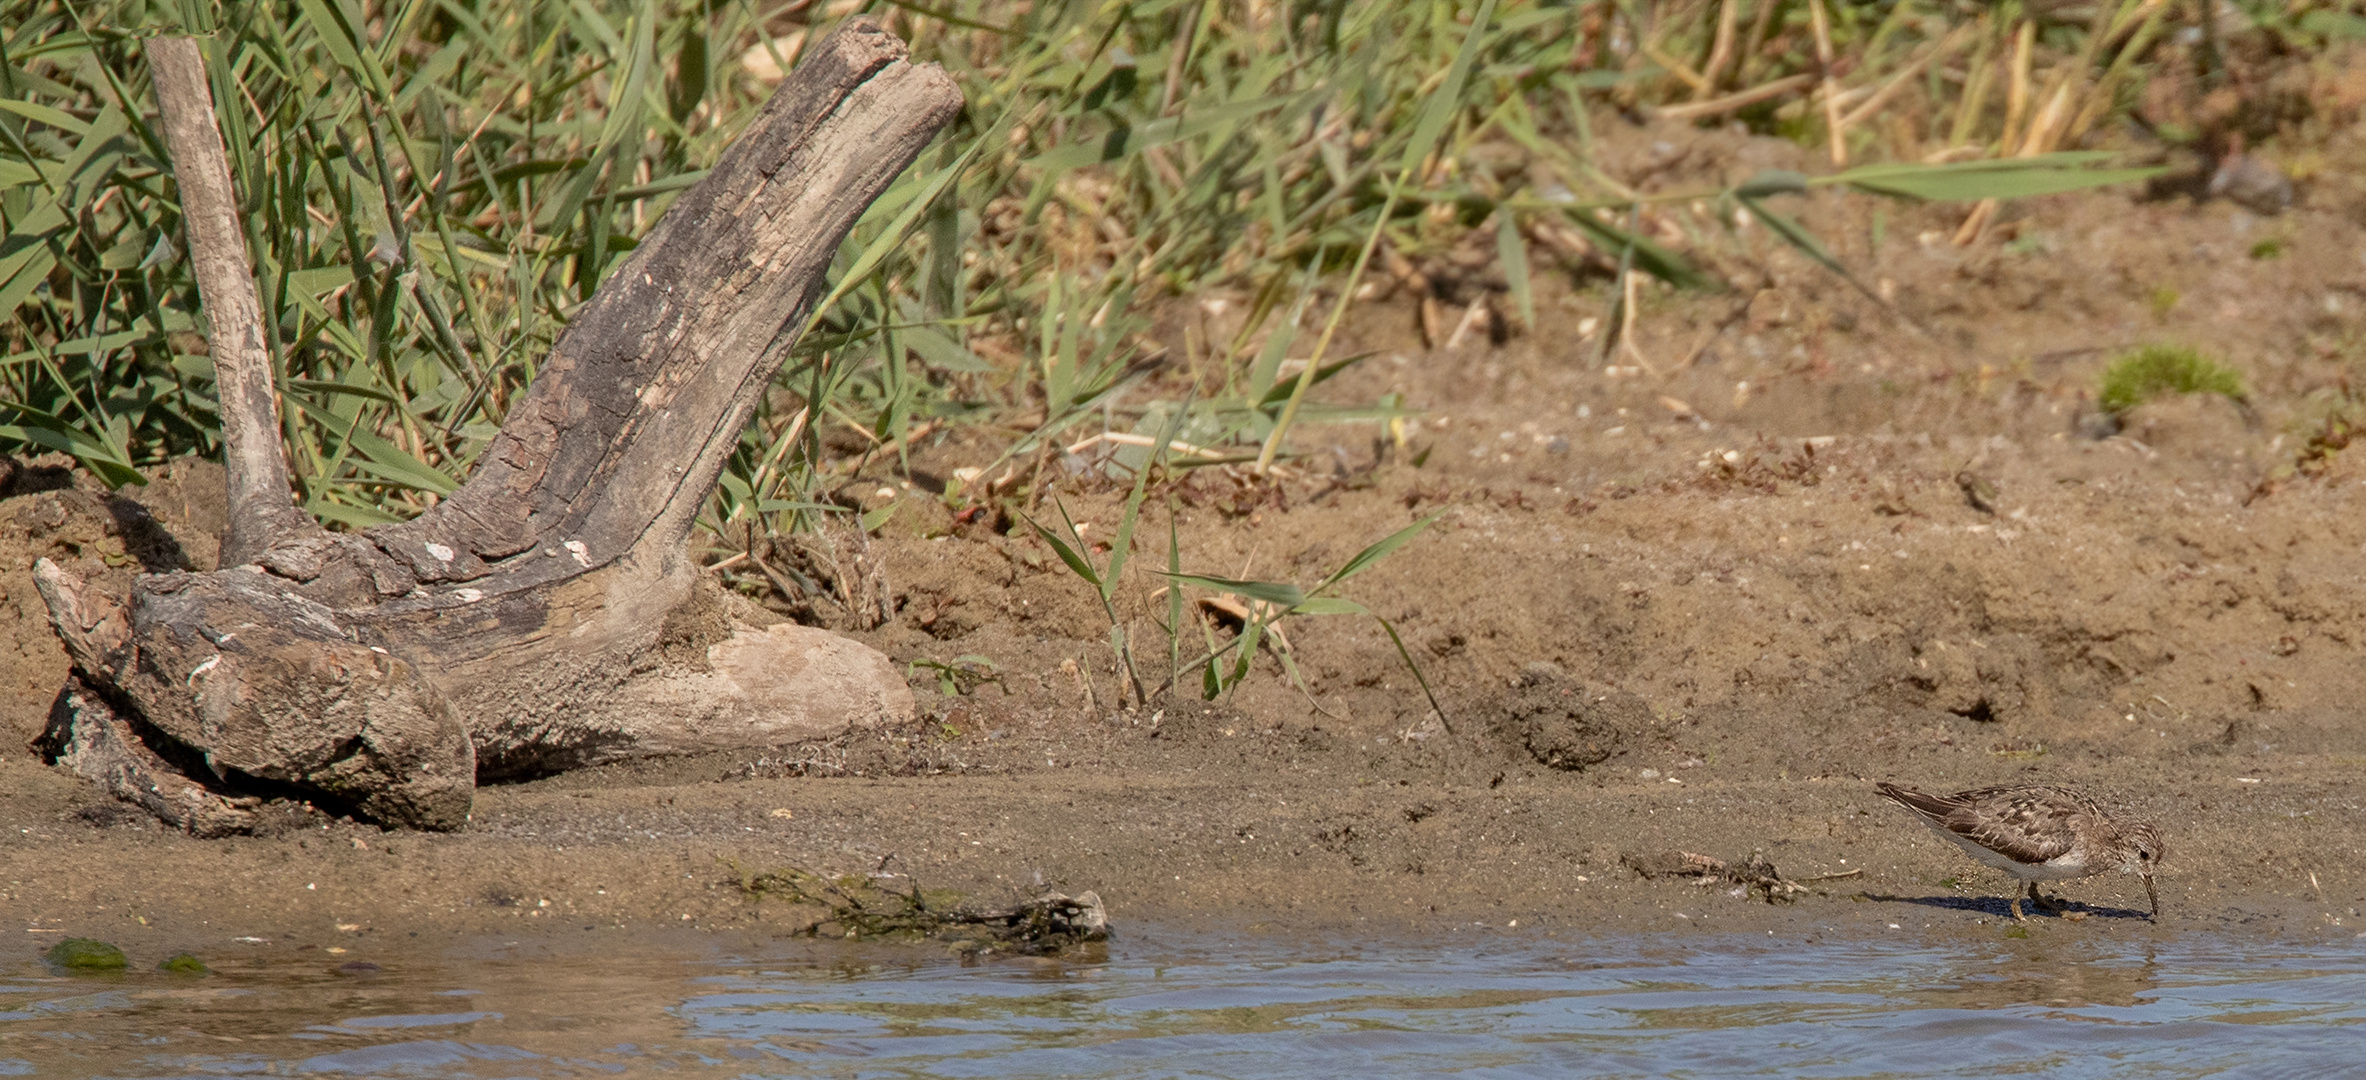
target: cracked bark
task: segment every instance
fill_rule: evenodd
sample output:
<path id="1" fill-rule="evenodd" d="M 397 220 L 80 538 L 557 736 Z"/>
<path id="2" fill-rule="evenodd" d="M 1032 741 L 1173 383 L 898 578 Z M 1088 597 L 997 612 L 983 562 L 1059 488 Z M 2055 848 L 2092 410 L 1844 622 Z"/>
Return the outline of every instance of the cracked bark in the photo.
<path id="1" fill-rule="evenodd" d="M 194 41 L 158 38 L 148 45 L 220 372 L 233 523 L 220 572 L 143 576 L 128 598 L 103 597 L 52 564 L 36 571 L 55 626 L 77 666 L 42 744 L 49 756 L 193 832 L 237 831 L 243 790 L 298 791 L 388 824 L 450 829 L 464 822 L 476 780 L 541 773 L 627 756 L 776 744 L 909 716 L 913 698 L 886 658 L 860 644 L 803 627 L 716 627 L 705 665 L 669 667 L 658 650 L 660 629 L 698 582 L 683 542 L 729 453 L 820 292 L 832 257 L 858 217 L 958 111 L 961 95 L 940 68 L 909 63 L 903 42 L 859 17 L 815 48 L 705 178 L 686 192 L 568 325 L 465 484 L 420 518 L 355 534 L 328 533 L 294 507 L 279 446 L 270 365 L 202 60 Z"/>

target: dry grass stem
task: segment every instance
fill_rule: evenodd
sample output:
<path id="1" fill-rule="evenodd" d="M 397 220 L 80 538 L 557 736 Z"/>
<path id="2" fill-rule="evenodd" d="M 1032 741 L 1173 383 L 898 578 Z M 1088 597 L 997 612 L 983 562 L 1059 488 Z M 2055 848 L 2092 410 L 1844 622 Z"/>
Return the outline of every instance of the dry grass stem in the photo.
<path id="1" fill-rule="evenodd" d="M 1693 89 L 1696 95 L 1705 95 L 1713 90 L 1710 81 L 1650 43 L 1645 43 L 1641 47 L 1645 56 Z"/>
<path id="2" fill-rule="evenodd" d="M 1471 302 L 1466 308 L 1462 317 L 1442 347 L 1448 351 L 1458 350 L 1475 329 L 1483 331 L 1489 321 L 1491 313 L 1484 299 L 1479 299 Z"/>
<path id="3" fill-rule="evenodd" d="M 1710 55 L 1704 65 L 1702 73 L 1703 85 L 1696 91 L 1696 101 L 1708 98 L 1714 91 L 1734 58 L 1740 6 L 1743 0 L 1722 0 L 1718 22 Z"/>
<path id="4" fill-rule="evenodd" d="M 2034 21 L 2024 20 L 2016 32 L 2014 51 L 2008 76 L 2006 113 L 1997 145 L 1999 154 L 2009 154 L 2018 139 L 2031 95 L 2031 79 L 2036 27 Z"/>
<path id="5" fill-rule="evenodd" d="M 1943 60 L 1954 52 L 1969 35 L 1969 27 L 1958 26 L 1916 59 L 1894 74 L 1864 101 L 1849 112 L 1841 121 L 1843 127 L 1852 127 L 1867 120 L 1880 110 L 1902 89 L 1932 64 Z"/>
<path id="6" fill-rule="evenodd" d="M 1660 107 L 1655 113 L 1664 119 L 1695 120 L 1727 113 L 1787 94 L 1801 91 L 1817 84 L 1819 77 L 1813 74 L 1801 73 L 1777 79 L 1753 88 L 1711 100 Z"/>
<path id="7" fill-rule="evenodd" d="M 1839 167 L 1847 165 L 1846 125 L 1840 111 L 1842 107 L 1840 86 L 1834 71 L 1835 57 L 1824 0 L 1808 0 L 1819 71 L 1822 82 L 1825 112 L 1829 134 L 1830 157 L 1833 165 Z"/>
<path id="8" fill-rule="evenodd" d="M 1660 377 L 1660 372 L 1642 352 L 1636 342 L 1636 332 L 1639 274 L 1629 273 L 1625 276 L 1620 334 L 1620 347 L 1635 363 L 1655 378 Z"/>
<path id="9" fill-rule="evenodd" d="M 1110 444 L 1156 449 L 1162 445 L 1171 450 L 1193 457 L 1220 457 L 1226 455 L 1224 451 L 1177 440 L 1161 441 L 1150 436 L 1121 432 L 1102 432 L 1068 445 L 1064 450 L 1071 455 L 1080 455 L 1095 445 Z"/>
<path id="10" fill-rule="evenodd" d="M 2076 75 L 2067 71 L 2057 76 L 2052 89 L 2046 96 L 2046 103 L 2032 120 L 2027 134 L 2015 158 L 2031 158 L 2053 150 L 2056 136 L 2064 130 Z M 1990 198 L 1979 202 L 1953 237 L 1953 244 L 1967 247 L 1981 236 L 1999 207 L 1998 199 Z"/>
<path id="11" fill-rule="evenodd" d="M 1221 595 L 1210 595 L 1197 598 L 1196 603 L 1200 609 L 1235 630 L 1245 627 L 1253 620 L 1261 617 L 1270 619 L 1272 614 L 1262 602 L 1251 605 L 1242 603 L 1230 597 Z M 1281 626 L 1268 622 L 1263 631 L 1263 635 L 1272 639 L 1270 647 L 1285 652 L 1291 650 L 1291 645 Z M 1154 600 L 1164 593 L 1163 589 L 1153 595 Z"/>

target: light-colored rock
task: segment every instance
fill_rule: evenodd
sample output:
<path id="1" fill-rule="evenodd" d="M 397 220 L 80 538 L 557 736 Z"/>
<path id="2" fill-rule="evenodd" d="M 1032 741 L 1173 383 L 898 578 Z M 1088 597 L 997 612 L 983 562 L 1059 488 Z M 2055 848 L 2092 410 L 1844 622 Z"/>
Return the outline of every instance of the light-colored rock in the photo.
<path id="1" fill-rule="evenodd" d="M 737 627 L 729 638 L 709 647 L 707 671 L 679 670 L 635 681 L 616 702 L 609 722 L 617 741 L 589 758 L 592 762 L 679 752 L 755 748 L 829 737 L 851 730 L 906 723 L 918 713 L 913 693 L 885 655 L 865 644 L 822 630 L 790 622 L 761 628 Z"/>

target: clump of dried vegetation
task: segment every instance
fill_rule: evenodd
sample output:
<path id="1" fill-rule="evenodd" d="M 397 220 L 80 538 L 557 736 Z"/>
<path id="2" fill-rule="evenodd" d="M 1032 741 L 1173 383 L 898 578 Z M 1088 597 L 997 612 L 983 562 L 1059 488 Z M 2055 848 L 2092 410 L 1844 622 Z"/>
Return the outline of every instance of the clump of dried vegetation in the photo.
<path id="1" fill-rule="evenodd" d="M 912 880 L 899 884 L 885 877 L 857 874 L 831 876 L 793 867 L 757 872 L 733 865 L 739 889 L 750 902 L 781 901 L 812 911 L 815 916 L 797 931 L 806 936 L 894 942 L 937 941 L 967 955 L 992 954 L 1049 955 L 1107 941 L 1110 921 L 1098 894 L 1090 891 L 1071 897 L 1051 890 L 1016 904 L 980 907 L 955 890 L 925 890 Z"/>

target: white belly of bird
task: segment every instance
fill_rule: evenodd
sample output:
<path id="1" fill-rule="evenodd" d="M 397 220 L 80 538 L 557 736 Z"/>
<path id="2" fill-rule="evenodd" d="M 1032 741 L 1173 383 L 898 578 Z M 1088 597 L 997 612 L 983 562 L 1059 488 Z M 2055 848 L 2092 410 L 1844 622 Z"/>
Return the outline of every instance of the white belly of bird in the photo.
<path id="1" fill-rule="evenodd" d="M 2075 879 L 2090 876 L 2099 871 L 2088 866 L 2081 853 L 2075 848 L 2067 854 L 2045 862 L 2032 864 L 2019 862 L 1939 826 L 1932 826 L 1934 832 L 1955 844 L 1976 860 L 2022 881 L 2051 881 Z"/>

